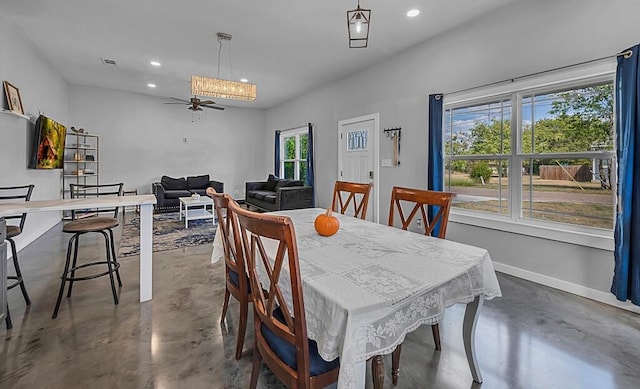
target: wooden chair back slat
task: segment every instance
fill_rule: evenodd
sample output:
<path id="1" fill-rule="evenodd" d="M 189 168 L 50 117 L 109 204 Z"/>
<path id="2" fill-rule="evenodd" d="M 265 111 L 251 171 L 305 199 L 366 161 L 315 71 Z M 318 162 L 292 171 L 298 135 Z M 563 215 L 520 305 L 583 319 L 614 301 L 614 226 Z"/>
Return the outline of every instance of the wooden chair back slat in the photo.
<path id="1" fill-rule="evenodd" d="M 333 211 L 345 214 L 351 204 L 353 205 L 354 217 L 364 219 L 366 219 L 367 210 L 370 193 L 374 183 L 357 183 L 341 181 L 335 181 L 332 205 Z M 343 195 L 347 196 L 345 201 Z"/>
<path id="2" fill-rule="evenodd" d="M 399 187 L 393 187 L 391 197 L 388 225 L 394 227 L 394 216 L 396 211 L 398 213 L 402 229 L 407 230 L 416 215 L 420 212 L 424 227 L 424 234 L 441 238 L 445 238 L 450 211 L 454 193 Z M 409 203 L 413 204 L 413 208 L 406 218 L 403 207 L 404 203 Z M 436 212 L 432 219 L 428 218 L 428 207 L 433 207 Z M 440 226 L 436 236 L 435 226 Z"/>

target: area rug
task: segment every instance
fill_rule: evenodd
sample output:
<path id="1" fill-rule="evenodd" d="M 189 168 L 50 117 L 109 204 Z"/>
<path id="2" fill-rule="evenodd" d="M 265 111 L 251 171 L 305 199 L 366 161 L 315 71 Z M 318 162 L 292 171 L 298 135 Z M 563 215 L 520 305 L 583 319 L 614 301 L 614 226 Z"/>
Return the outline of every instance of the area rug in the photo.
<path id="1" fill-rule="evenodd" d="M 185 230 L 184 220 L 179 220 L 179 213 L 163 213 L 153 215 L 153 242 L 152 251 L 154 252 L 170 250 L 179 248 L 199 245 L 213 242 L 216 228 L 212 223 L 210 219 L 206 219 L 189 221 L 189 228 Z M 122 235 L 118 252 L 118 257 L 127 257 L 139 254 L 139 229 L 140 219 L 136 216 L 126 222 L 123 228 Z"/>

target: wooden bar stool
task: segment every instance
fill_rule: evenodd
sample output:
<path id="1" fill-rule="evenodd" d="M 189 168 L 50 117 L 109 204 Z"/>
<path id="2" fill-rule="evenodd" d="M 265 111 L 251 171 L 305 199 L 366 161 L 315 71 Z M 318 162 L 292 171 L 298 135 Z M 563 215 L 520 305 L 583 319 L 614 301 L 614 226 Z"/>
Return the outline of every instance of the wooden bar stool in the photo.
<path id="1" fill-rule="evenodd" d="M 108 275 L 110 280 L 114 302 L 117 306 L 119 302 L 114 280 L 112 273 L 116 274 L 119 287 L 123 287 L 118 269 L 120 265 L 117 260 L 115 250 L 113 233 L 112 229 L 119 225 L 118 218 L 119 207 L 104 209 L 104 208 L 81 211 L 72 211 L 72 220 L 63 226 L 63 232 L 75 234 L 69 240 L 64 270 L 61 276 L 62 280 L 56 304 L 52 318 L 56 319 L 67 280 L 69 284 L 67 298 L 71 296 L 72 288 L 75 281 L 89 280 Z M 79 240 L 80 236 L 89 233 L 99 233 L 105 238 L 106 260 L 86 263 L 77 266 Z M 123 183 L 118 184 L 86 185 L 70 184 L 71 198 L 86 198 L 108 196 L 123 196 Z M 106 265 L 107 270 L 100 273 L 76 277 L 76 270 L 99 265 Z M 101 216 L 99 214 L 109 212 L 113 216 Z"/>
<path id="2" fill-rule="evenodd" d="M 6 277 L 10 280 L 15 280 L 15 282 L 7 286 L 7 290 L 20 286 L 27 307 L 32 304 L 25 286 L 21 270 L 19 265 L 16 244 L 13 238 L 21 234 L 23 230 L 26 218 L 26 212 L 21 215 L 5 217 L 5 220 L 19 219 L 19 225 L 11 225 L 7 224 L 6 229 L 6 240 L 10 243 L 14 267 L 16 275 Z M 0 187 L 0 201 L 4 201 L 11 202 L 23 200 L 26 202 L 30 201 L 31 194 L 34 188 L 33 184 L 24 186 Z M 7 315 L 5 320 L 7 329 L 12 329 L 12 324 L 7 303 Z"/>

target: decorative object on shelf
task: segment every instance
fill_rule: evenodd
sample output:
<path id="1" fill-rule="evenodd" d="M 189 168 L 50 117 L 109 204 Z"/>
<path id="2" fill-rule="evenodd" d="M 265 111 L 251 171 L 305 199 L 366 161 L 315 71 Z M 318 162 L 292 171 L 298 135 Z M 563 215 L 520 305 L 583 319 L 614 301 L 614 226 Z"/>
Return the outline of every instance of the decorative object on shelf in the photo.
<path id="1" fill-rule="evenodd" d="M 358 1 L 358 5 L 356 9 L 347 11 L 347 24 L 349 36 L 349 48 L 366 48 L 368 44 L 371 10 L 369 9 L 361 9 Z"/>
<path id="2" fill-rule="evenodd" d="M 339 230 L 340 224 L 339 220 L 334 216 L 332 214 L 332 210 L 330 206 L 326 211 L 326 212 L 317 216 L 314 222 L 314 227 L 317 232 L 322 236 L 331 236 L 335 234 Z"/>
<path id="3" fill-rule="evenodd" d="M 95 161 L 94 156 L 92 155 L 85 155 L 85 160 L 87 161 L 91 161 L 91 162 Z"/>
<path id="4" fill-rule="evenodd" d="M 72 126 L 71 128 L 70 126 L 70 130 L 75 133 L 85 133 L 85 130 L 83 128 L 77 129 L 76 128 Z"/>
<path id="5" fill-rule="evenodd" d="M 4 81 L 4 88 L 6 97 L 8 104 L 8 110 L 19 114 L 24 115 L 24 111 L 19 90 L 19 89 L 7 81 Z"/>
<path id="6" fill-rule="evenodd" d="M 211 78 L 199 76 L 192 76 L 191 86 L 192 90 L 191 94 L 195 96 L 197 95 L 244 101 L 254 101 L 256 98 L 256 85 L 246 82 L 242 82 L 220 79 L 220 65 L 222 46 L 222 41 L 228 41 L 230 46 L 232 35 L 221 32 L 217 34 L 217 39 L 219 44 L 218 57 L 218 72 L 216 78 Z M 232 71 L 230 66 L 230 72 L 229 76 L 231 77 Z M 231 63 L 230 54 L 229 55 L 229 63 Z"/>
<path id="7" fill-rule="evenodd" d="M 398 166 L 400 163 L 399 159 L 400 149 L 401 131 L 401 127 L 394 128 L 386 129 L 383 130 L 386 136 L 392 140 L 394 145 L 394 150 L 393 163 L 392 161 L 393 166 Z"/>

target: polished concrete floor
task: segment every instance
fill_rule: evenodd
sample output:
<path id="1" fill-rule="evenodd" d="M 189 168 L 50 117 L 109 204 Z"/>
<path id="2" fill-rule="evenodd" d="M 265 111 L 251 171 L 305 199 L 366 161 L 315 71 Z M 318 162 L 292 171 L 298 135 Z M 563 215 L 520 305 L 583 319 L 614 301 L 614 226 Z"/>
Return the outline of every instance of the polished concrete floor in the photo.
<path id="1" fill-rule="evenodd" d="M 154 253 L 154 298 L 152 302 L 138 304 L 138 257 L 122 258 L 123 284 L 120 305 L 114 306 L 107 277 L 75 284 L 71 299 L 64 299 L 57 320 L 51 317 L 57 295 L 67 239 L 58 226 L 21 251 L 19 255 L 33 304 L 26 310 L 18 287 L 8 293 L 15 328 L 7 332 L 0 324 L 0 336 L 4 337 L 0 350 L 0 388 L 247 388 L 251 371 L 253 335 L 248 331 L 243 359 L 235 362 L 234 355 L 238 305 L 232 302 L 226 325 L 219 323 L 223 294 L 223 263 L 210 264 L 211 247 L 207 245 Z M 403 348 L 399 388 L 640 388 L 640 316 L 509 276 L 498 275 L 504 297 L 486 302 L 477 326 L 476 345 L 484 382 L 481 386 L 472 382 L 461 340 L 462 306 L 447 309 L 441 328 L 443 348 L 441 352 L 434 351 L 430 328 L 423 326 L 408 336 Z M 279 388 L 284 387 L 263 367 L 259 383 L 260 388 Z M 96 257 L 104 252 L 98 241 L 85 240 L 81 253 Z M 391 388 L 390 359 L 387 355 L 385 387 Z"/>

